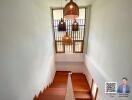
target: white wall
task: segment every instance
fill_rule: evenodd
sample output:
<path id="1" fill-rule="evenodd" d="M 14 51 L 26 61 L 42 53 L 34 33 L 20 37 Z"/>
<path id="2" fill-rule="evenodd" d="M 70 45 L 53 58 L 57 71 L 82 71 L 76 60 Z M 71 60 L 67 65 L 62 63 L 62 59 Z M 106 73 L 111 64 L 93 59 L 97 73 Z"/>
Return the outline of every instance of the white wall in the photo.
<path id="1" fill-rule="evenodd" d="M 54 55 L 52 30 L 51 19 L 50 17 L 51 15 L 49 6 L 45 3 L 43 4 L 43 8 L 36 2 L 32 0 L 0 0 L 0 100 L 32 100 L 34 95 L 38 93 L 51 82 L 54 75 L 55 68 L 54 65 Z"/>
<path id="2" fill-rule="evenodd" d="M 82 72 L 83 73 L 85 66 L 84 62 L 57 62 L 55 63 L 56 67 L 56 70 L 59 71 L 67 71 L 78 72 Z"/>
<path id="3" fill-rule="evenodd" d="M 65 100 L 75 100 L 74 93 L 72 85 L 71 73 L 69 73 L 68 78 L 67 86 L 67 90 L 65 98 Z"/>
<path id="4" fill-rule="evenodd" d="M 111 97 L 107 95 L 104 94 L 104 82 L 107 81 L 116 81 L 119 83 L 121 82 L 121 78 L 125 76 L 129 79 L 128 80 L 130 87 L 132 87 L 131 70 L 132 72 L 132 44 L 131 46 L 132 40 L 132 0 L 96 0 L 92 6 L 91 17 L 90 31 L 88 45 L 88 53 L 85 58 L 85 62 L 87 66 L 87 68 L 99 87 L 99 92 L 98 99 L 96 100 L 131 100 L 132 96 L 132 94 L 129 95 L 129 98 L 120 98 L 116 95 L 115 97 Z"/>
<path id="5" fill-rule="evenodd" d="M 63 1 L 59 0 L 47 0 L 49 1 L 43 0 L 33 0 L 35 1 L 39 4 L 42 5 L 46 3 L 52 7 L 63 7 L 71 0 L 61 0 Z M 80 6 L 86 6 L 94 2 L 96 0 L 75 0 L 73 1 L 77 3 L 75 4 L 78 4 Z"/>
<path id="6" fill-rule="evenodd" d="M 83 62 L 84 60 L 84 54 L 80 53 L 67 54 L 63 53 L 56 53 L 55 56 L 55 61 L 58 62 Z"/>

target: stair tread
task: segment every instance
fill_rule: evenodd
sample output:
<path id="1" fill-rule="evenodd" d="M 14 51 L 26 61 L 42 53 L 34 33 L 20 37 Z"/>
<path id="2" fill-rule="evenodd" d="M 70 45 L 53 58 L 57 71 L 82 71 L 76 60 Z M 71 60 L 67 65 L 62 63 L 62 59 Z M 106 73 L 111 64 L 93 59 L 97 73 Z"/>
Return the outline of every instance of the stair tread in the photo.
<path id="1" fill-rule="evenodd" d="M 71 76 L 73 88 L 74 91 L 85 91 L 90 92 L 90 90 L 91 92 L 90 87 L 84 74 L 80 73 L 73 73 Z"/>
<path id="2" fill-rule="evenodd" d="M 83 98 L 87 99 L 91 99 L 91 95 L 86 92 L 79 92 L 81 91 L 77 92 L 79 91 L 74 91 L 74 95 L 76 99 L 77 98 L 85 99 Z"/>
<path id="3" fill-rule="evenodd" d="M 50 87 L 54 88 L 52 87 L 57 88 L 63 88 L 67 87 L 67 85 L 63 83 L 64 84 L 58 83 L 60 84 L 57 83 L 52 84 Z"/>
<path id="4" fill-rule="evenodd" d="M 73 73 L 71 76 L 73 89 L 75 98 L 75 100 L 91 100 L 91 94 L 90 96 L 91 91 L 90 87 L 88 83 L 85 75 L 81 73 Z"/>
<path id="5" fill-rule="evenodd" d="M 69 72 L 67 71 L 57 71 L 54 78 L 53 83 L 45 90 L 44 91 L 42 94 L 41 92 L 38 98 L 34 97 L 36 98 L 33 100 L 65 100 L 66 93 L 67 89 L 68 75 Z M 74 93 L 75 97 L 75 100 L 91 100 L 90 92 L 90 88 L 86 78 L 84 74 L 80 73 L 73 73 L 71 76 L 73 88 Z"/>
<path id="6" fill-rule="evenodd" d="M 39 97 L 34 99 L 35 100 L 65 100 L 66 91 L 67 89 L 68 75 L 69 72 L 67 71 L 57 71 L 54 78 L 53 82 L 46 90 L 45 89 L 43 93 L 40 92 Z"/>
<path id="7" fill-rule="evenodd" d="M 66 88 L 49 88 L 44 91 L 44 95 L 61 95 L 65 96 L 66 92 Z"/>
<path id="8" fill-rule="evenodd" d="M 55 95 L 51 95 L 53 96 L 49 95 L 44 95 L 38 100 L 65 100 L 65 96 Z"/>

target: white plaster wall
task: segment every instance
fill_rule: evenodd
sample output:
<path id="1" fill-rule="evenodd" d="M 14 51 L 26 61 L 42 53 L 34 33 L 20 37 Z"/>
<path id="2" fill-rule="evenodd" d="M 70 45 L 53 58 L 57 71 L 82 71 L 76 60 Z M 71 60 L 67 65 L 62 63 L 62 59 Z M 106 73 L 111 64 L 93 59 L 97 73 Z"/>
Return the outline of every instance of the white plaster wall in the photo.
<path id="1" fill-rule="evenodd" d="M 47 0 L 49 1 L 43 0 L 33 0 L 35 1 L 39 4 L 42 5 L 46 3 L 52 7 L 63 7 L 71 0 L 61 0 L 63 1 L 59 0 Z M 94 2 L 96 0 L 72 0 L 77 3 L 75 4 L 78 4 L 80 6 L 86 6 Z"/>
<path id="2" fill-rule="evenodd" d="M 117 81 L 120 85 L 121 79 L 122 77 L 127 76 L 130 87 L 132 87 L 131 70 L 132 72 L 132 44 L 131 46 L 132 40 L 132 0 L 96 0 L 92 6 L 91 17 L 90 31 L 88 43 L 88 53 L 85 57 L 85 62 L 87 66 L 87 68 L 97 84 L 99 88 L 99 94 L 97 100 L 131 100 L 132 96 L 130 93 L 128 98 L 120 98 L 116 95 L 115 97 L 111 97 L 109 96 L 104 94 L 104 82 L 107 81 Z"/>
<path id="3" fill-rule="evenodd" d="M 69 73 L 68 77 L 67 90 L 65 98 L 65 100 L 75 100 L 74 91 L 73 90 L 71 77 L 71 73 Z"/>
<path id="4" fill-rule="evenodd" d="M 55 70 L 54 61 L 54 54 L 53 41 L 51 19 L 51 15 L 49 6 L 45 3 L 44 2 L 43 7 L 38 4 L 35 0 L 0 0 L 0 100 L 32 100 L 34 96 L 40 92 L 40 90 L 44 89 L 52 80 L 54 75 Z"/>
<path id="5" fill-rule="evenodd" d="M 55 63 L 56 67 L 56 70 L 59 71 L 66 71 L 79 72 L 83 72 L 83 70 L 85 67 L 85 66 L 84 62 L 57 62 Z"/>
<path id="6" fill-rule="evenodd" d="M 61 53 L 56 53 L 55 56 L 55 61 L 58 62 L 83 62 L 84 60 L 84 54 L 82 53 L 69 54 Z"/>

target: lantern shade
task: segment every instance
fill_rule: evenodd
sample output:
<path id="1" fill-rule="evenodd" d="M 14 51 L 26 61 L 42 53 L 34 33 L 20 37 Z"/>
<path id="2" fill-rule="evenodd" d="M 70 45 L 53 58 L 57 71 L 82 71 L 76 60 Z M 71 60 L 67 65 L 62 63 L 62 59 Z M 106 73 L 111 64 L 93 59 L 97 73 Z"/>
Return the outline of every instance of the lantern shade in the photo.
<path id="1" fill-rule="evenodd" d="M 72 25 L 72 31 L 78 31 L 79 30 L 79 26 L 77 21 L 75 19 Z"/>
<path id="2" fill-rule="evenodd" d="M 61 20 L 59 22 L 58 27 L 58 31 L 66 31 L 66 23 L 65 23 L 63 18 L 61 18 Z"/>
<path id="3" fill-rule="evenodd" d="M 67 32 L 66 33 L 62 39 L 62 41 L 64 45 L 68 45 L 72 44 L 72 40 L 70 36 L 69 36 Z"/>
<path id="4" fill-rule="evenodd" d="M 79 9 L 78 5 L 74 2 L 72 1 L 74 0 L 69 0 L 71 1 L 67 4 L 66 5 L 64 8 L 64 12 L 63 10 L 64 14 L 64 18 L 70 19 L 74 19 L 78 17 L 79 17 Z"/>

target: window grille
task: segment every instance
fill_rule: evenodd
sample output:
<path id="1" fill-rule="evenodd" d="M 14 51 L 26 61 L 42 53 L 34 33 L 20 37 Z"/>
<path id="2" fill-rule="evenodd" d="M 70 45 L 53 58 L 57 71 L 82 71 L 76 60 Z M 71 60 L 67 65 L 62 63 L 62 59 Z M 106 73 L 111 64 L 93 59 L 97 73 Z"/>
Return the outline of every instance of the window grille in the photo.
<path id="1" fill-rule="evenodd" d="M 53 25 L 54 35 L 55 45 L 55 49 L 56 53 L 83 53 L 84 45 L 85 28 L 85 8 L 80 8 L 80 10 L 79 10 L 81 15 L 80 16 L 78 19 L 75 20 L 78 22 L 79 26 L 79 30 L 77 31 L 72 31 L 72 25 L 74 21 L 73 19 L 64 19 L 64 20 L 66 23 L 66 30 L 68 33 L 68 34 L 72 39 L 73 43 L 69 45 L 64 45 L 62 42 L 62 40 L 63 36 L 67 33 L 64 31 L 58 31 L 58 25 L 61 18 L 61 14 L 63 10 L 61 9 L 53 9 Z M 60 13 L 58 12 L 60 11 Z M 56 12 L 58 13 L 55 13 Z"/>

